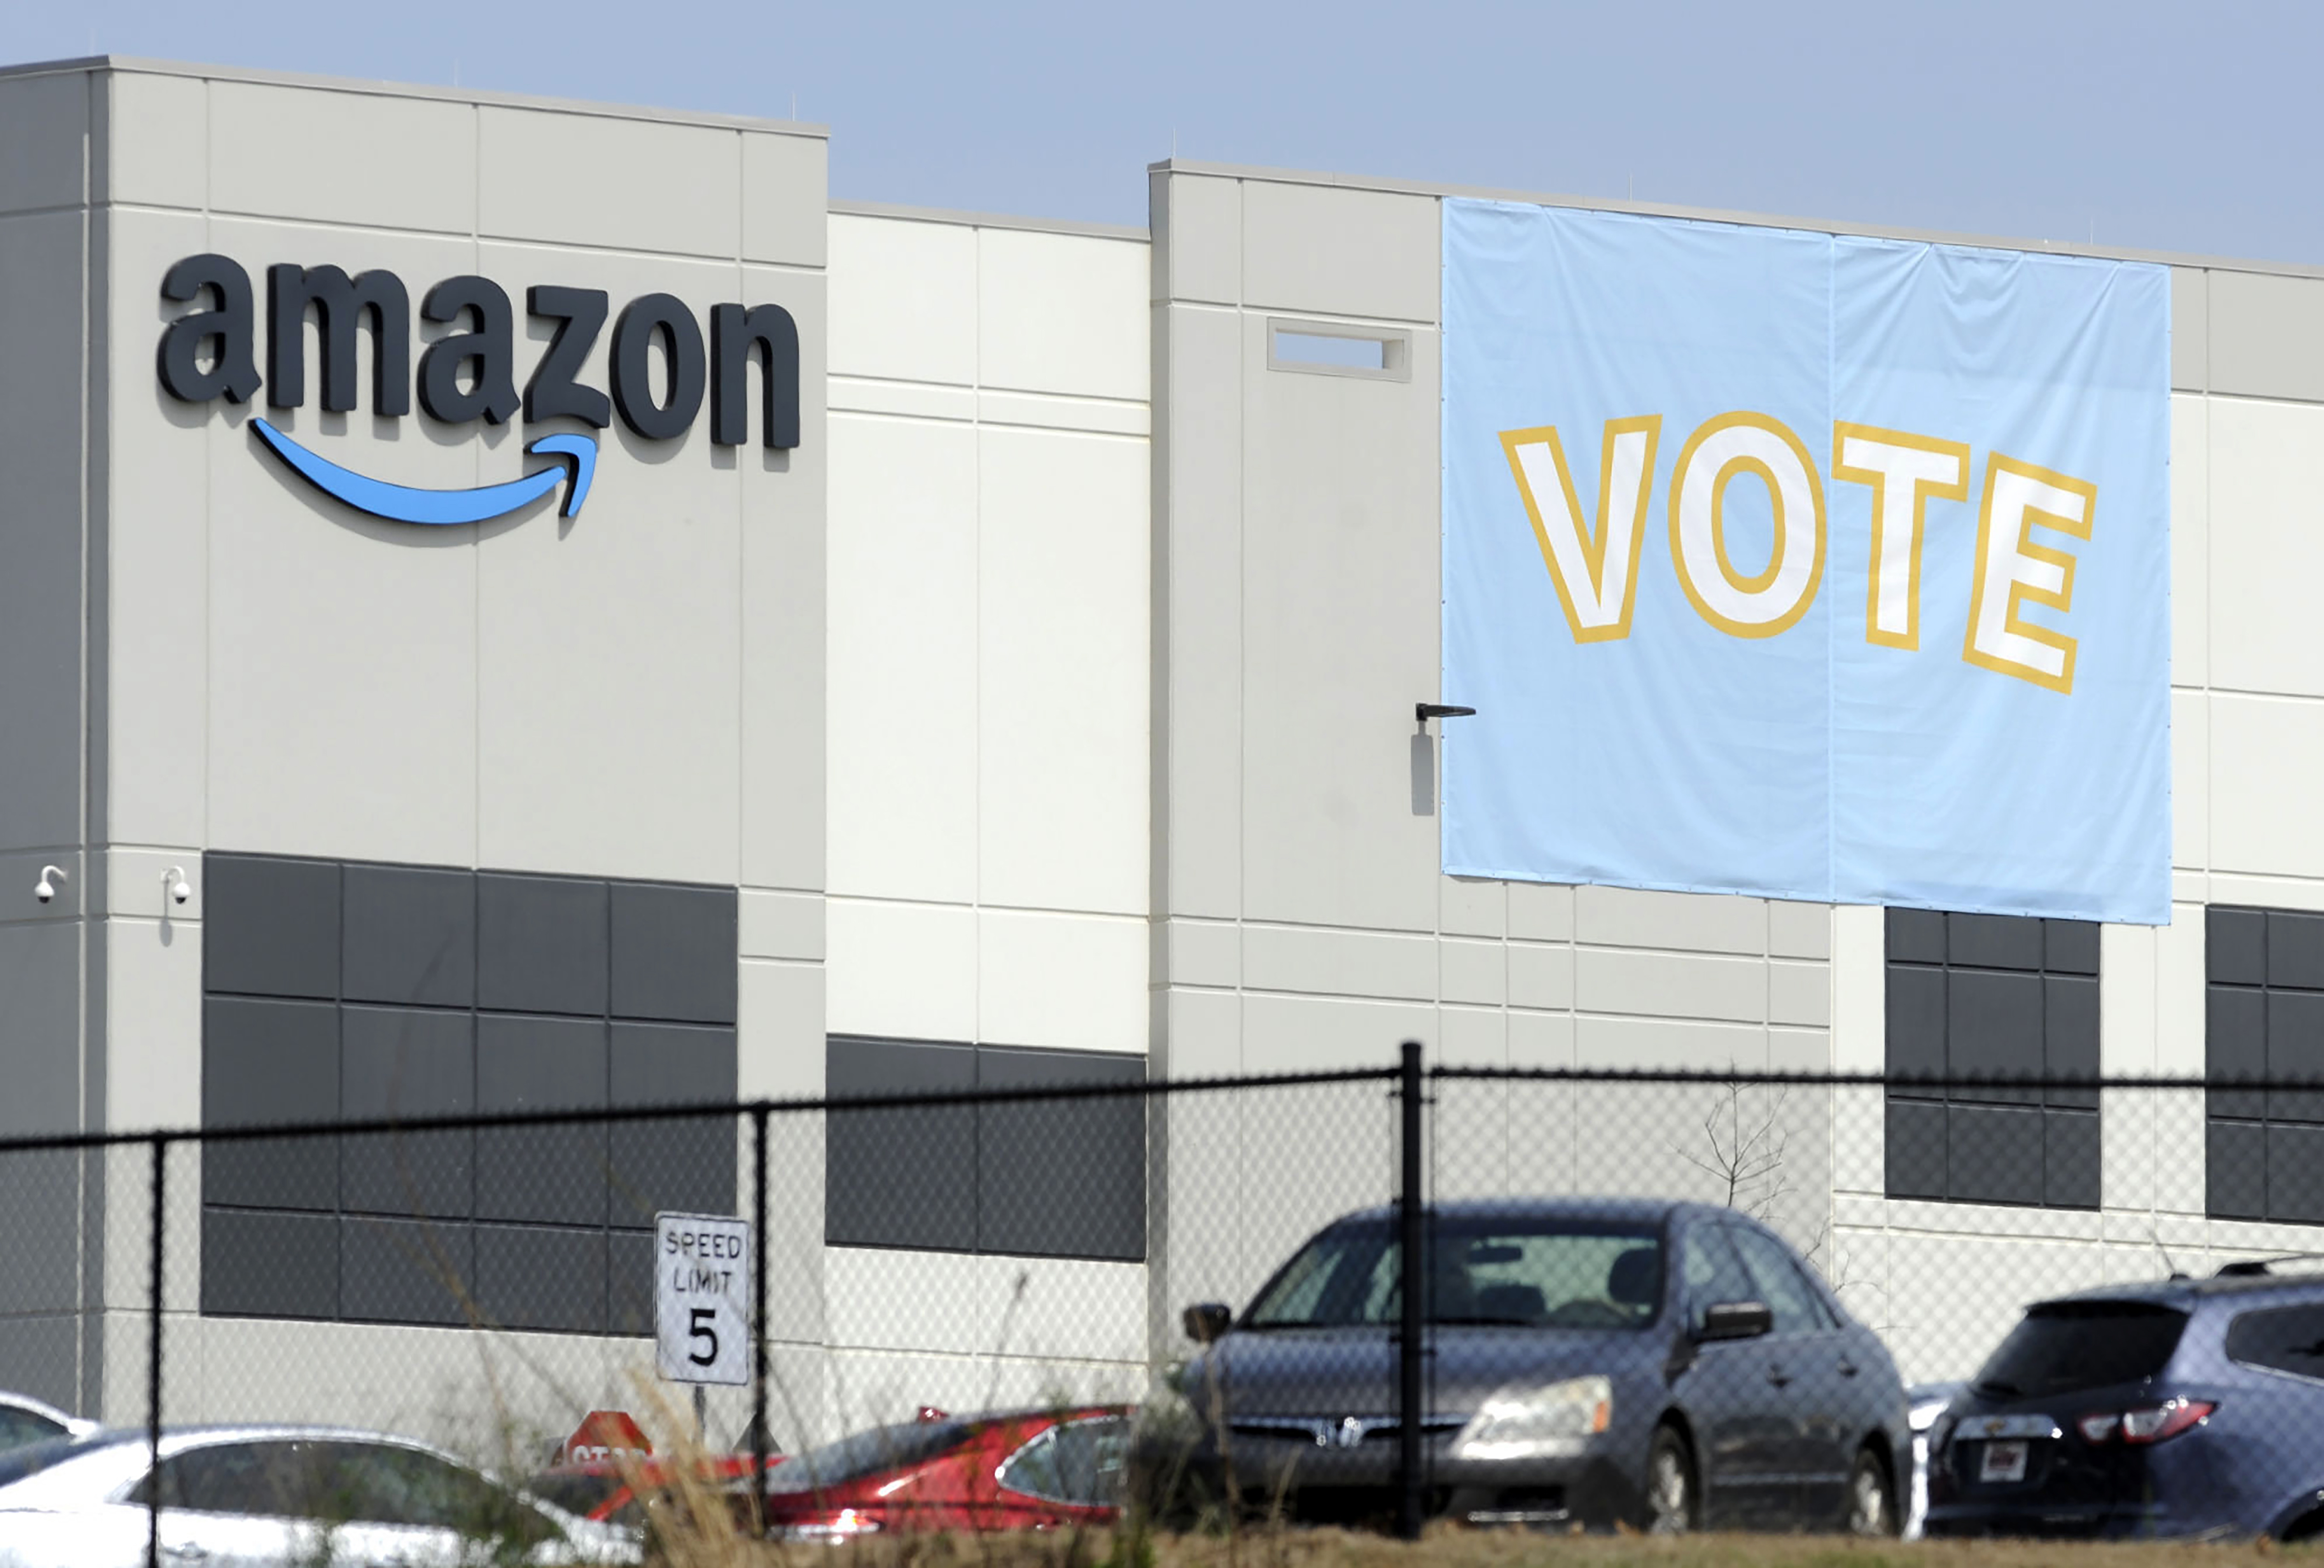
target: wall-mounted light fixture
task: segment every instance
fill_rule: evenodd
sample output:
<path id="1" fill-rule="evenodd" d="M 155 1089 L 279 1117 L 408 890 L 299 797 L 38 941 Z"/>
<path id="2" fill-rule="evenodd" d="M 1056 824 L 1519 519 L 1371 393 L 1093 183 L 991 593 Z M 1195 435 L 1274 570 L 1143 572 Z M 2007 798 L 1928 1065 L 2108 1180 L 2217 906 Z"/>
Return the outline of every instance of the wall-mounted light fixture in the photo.
<path id="1" fill-rule="evenodd" d="M 38 902 L 45 905 L 52 901 L 60 886 L 69 880 L 67 873 L 54 865 L 44 865 L 33 892 Z"/>
<path id="2" fill-rule="evenodd" d="M 163 874 L 162 880 L 170 900 L 176 904 L 184 905 L 190 897 L 190 887 L 181 867 L 172 866 Z"/>
<path id="3" fill-rule="evenodd" d="M 1416 716 L 1417 720 L 1424 725 L 1431 720 L 1473 716 L 1477 711 L 1473 707 L 1422 701 L 1416 705 Z"/>

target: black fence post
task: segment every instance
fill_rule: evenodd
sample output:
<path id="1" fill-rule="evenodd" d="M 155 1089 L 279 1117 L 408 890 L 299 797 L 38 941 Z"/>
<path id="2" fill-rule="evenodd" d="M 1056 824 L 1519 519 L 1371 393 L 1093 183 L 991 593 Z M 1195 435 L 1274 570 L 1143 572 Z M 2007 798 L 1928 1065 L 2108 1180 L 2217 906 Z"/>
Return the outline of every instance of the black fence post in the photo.
<path id="1" fill-rule="evenodd" d="M 762 1536 L 765 1528 L 767 1485 L 766 1474 L 769 1448 L 767 1385 L 769 1368 L 767 1308 L 768 1140 L 770 1111 L 764 1103 L 753 1105 L 754 1158 L 752 1293 L 753 1357 L 752 1440 L 752 1462 L 753 1531 Z"/>
<path id="2" fill-rule="evenodd" d="M 160 1568 L 159 1518 L 161 1491 L 158 1472 L 162 1404 L 162 1347 L 164 1270 L 165 1180 L 168 1136 L 157 1133 L 152 1138 L 149 1256 L 149 1283 L 148 1434 L 151 1467 L 148 1483 L 149 1531 L 146 1555 L 148 1568 Z"/>
<path id="3" fill-rule="evenodd" d="M 1399 1536 L 1409 1541 L 1420 1537 L 1424 1512 L 1423 1396 L 1425 1302 L 1425 1214 L 1423 1197 L 1423 1087 L 1420 1043 L 1407 1041 L 1400 1046 L 1400 1165 L 1398 1208 L 1401 1317 L 1398 1353 L 1397 1526 Z"/>

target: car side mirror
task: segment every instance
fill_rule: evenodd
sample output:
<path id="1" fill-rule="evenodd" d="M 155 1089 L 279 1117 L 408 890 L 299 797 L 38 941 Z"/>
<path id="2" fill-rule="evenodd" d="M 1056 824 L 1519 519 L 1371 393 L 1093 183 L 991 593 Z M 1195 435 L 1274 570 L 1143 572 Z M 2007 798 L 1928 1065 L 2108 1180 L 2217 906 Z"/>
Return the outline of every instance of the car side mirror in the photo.
<path id="1" fill-rule="evenodd" d="M 1232 1322 L 1231 1309 L 1223 1303 L 1205 1302 L 1188 1306 L 1184 1311 L 1182 1322 L 1185 1335 L 1198 1343 L 1208 1344 L 1224 1336 Z"/>
<path id="2" fill-rule="evenodd" d="M 1702 1342 L 1761 1337 L 1772 1332 L 1773 1316 L 1768 1305 L 1757 1301 L 1713 1303 L 1705 1308 L 1702 1324 L 1695 1337 Z"/>

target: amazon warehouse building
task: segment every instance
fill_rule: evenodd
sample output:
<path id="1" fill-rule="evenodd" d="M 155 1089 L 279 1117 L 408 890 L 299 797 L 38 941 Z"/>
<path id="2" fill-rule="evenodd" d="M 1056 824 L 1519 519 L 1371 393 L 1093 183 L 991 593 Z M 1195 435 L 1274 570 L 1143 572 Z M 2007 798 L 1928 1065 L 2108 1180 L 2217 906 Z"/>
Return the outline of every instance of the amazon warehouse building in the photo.
<path id="1" fill-rule="evenodd" d="M 1173 161 L 1151 169 L 1148 229 L 832 202 L 816 126 L 106 59 L 0 73 L 0 1134 L 25 1135 L 567 1105 L 1385 1068 L 1406 1038 L 1452 1065 L 2166 1076 L 2324 1065 L 2324 272 Z M 773 1157 L 769 1319 L 796 1425 L 1141 1382 L 1189 1299 L 1241 1299 L 1314 1224 L 1392 1189 L 1391 1114 L 1375 1084 L 1338 1119 L 1248 1100 L 1192 1137 L 1105 1112 L 1127 1183 L 930 1145 L 878 1170 L 801 1136 Z M 551 1139 L 410 1174 L 358 1151 L 180 1150 L 165 1192 L 170 1418 L 337 1418 L 429 1430 L 486 1380 L 546 1426 L 633 1395 L 651 1206 L 748 1213 L 747 1123 L 721 1161 L 664 1160 L 661 1192 L 608 1196 L 607 1154 Z M 1849 1260 L 1842 1288 L 1915 1378 L 1964 1375 L 2030 1297 L 2322 1235 L 2324 1120 L 2297 1099 L 2058 1090 L 1991 1102 L 1824 1089 L 1784 1172 L 1786 1228 Z M 21 1160 L 0 1202 L 0 1382 L 110 1420 L 143 1420 L 150 1179 L 139 1149 Z M 1477 1188 L 1702 1192 L 1683 1119 L 1639 1087 L 1629 1115 L 1505 1112 L 1439 1136 L 1492 1166 Z M 412 1280 L 396 1211 L 415 1185 L 503 1359 Z M 890 1180 L 947 1201 L 873 1202 Z"/>

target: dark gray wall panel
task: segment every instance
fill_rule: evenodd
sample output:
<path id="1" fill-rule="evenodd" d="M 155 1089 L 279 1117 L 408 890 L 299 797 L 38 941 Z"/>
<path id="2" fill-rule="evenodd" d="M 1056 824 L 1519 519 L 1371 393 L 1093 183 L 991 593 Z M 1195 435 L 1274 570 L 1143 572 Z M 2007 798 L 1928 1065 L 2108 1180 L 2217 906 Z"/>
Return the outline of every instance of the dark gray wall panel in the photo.
<path id="1" fill-rule="evenodd" d="M 331 1121 L 338 1116 L 340 1105 L 338 1016 L 336 1007 L 321 1004 L 211 997 L 204 1004 L 203 1123 L 208 1126 Z M 337 1204 L 338 1145 L 336 1138 L 303 1138 L 206 1142 L 203 1147 L 204 1197 L 207 1202 L 281 1208 L 331 1209 Z"/>
<path id="2" fill-rule="evenodd" d="M 339 1223 L 335 1216 L 223 1210 L 206 1213 L 202 1230 L 200 1286 L 202 1313 L 212 1315 L 330 1319 L 338 1316 Z"/>
<path id="3" fill-rule="evenodd" d="M 2044 967 L 2051 974 L 2076 974 L 2095 977 L 2099 971 L 2100 926 L 2095 922 L 2044 920 Z"/>
<path id="4" fill-rule="evenodd" d="M 606 1214 L 607 1130 L 601 1123 L 483 1130 L 477 1135 L 477 1217 L 568 1224 L 604 1224 Z M 607 1103 L 606 1026 L 595 1021 L 483 1014 L 477 1019 L 477 1102 L 480 1112 L 596 1107 Z"/>
<path id="5" fill-rule="evenodd" d="M 713 1214 L 734 1214 L 738 1151 L 736 1118 L 730 1114 L 708 1117 L 617 1123 L 611 1129 L 611 1216 L 615 1224 L 643 1225 L 663 1210 Z M 733 1102 L 737 1081 L 736 1036 L 733 1030 L 617 1022 L 612 1025 L 611 1099 L 615 1105 Z"/>
<path id="6" fill-rule="evenodd" d="M 1948 1080 L 1935 1085 L 1899 1083 L 1891 1089 L 1886 1180 L 1889 1196 L 2067 1207 L 2096 1206 L 2100 1178 L 2097 1090 L 2046 1081 L 2095 1076 L 2099 1069 L 2098 928 L 2095 923 L 2024 917 L 1890 910 L 1887 916 L 1887 1069 L 1898 1078 L 1934 1076 Z M 1942 1128 L 1913 1101 L 1941 1108 Z"/>
<path id="7" fill-rule="evenodd" d="M 2213 1085 L 2263 1082 L 2266 1075 L 2266 995 L 2260 991 L 2214 986 L 2209 988 L 2207 997 L 2207 1079 Z M 2231 1090 L 2214 1087 L 2208 1095 L 2210 1115 L 2260 1118 L 2265 1114 L 2264 1092 Z"/>
<path id="8" fill-rule="evenodd" d="M 0 1317 L 0 1387 L 24 1393 L 70 1412 L 86 1406 L 76 1380 L 80 1319 L 77 1313 Z"/>
<path id="9" fill-rule="evenodd" d="M 608 1332 L 619 1334 L 649 1334 L 654 1331 L 654 1233 L 616 1229 L 608 1233 Z"/>
<path id="10" fill-rule="evenodd" d="M 507 1328 L 600 1333 L 605 1323 L 606 1234 L 603 1230 L 561 1229 L 479 1224 L 475 1229 L 475 1297 L 484 1321 Z"/>
<path id="11" fill-rule="evenodd" d="M 1941 1104 L 1895 1100 L 1886 1106 L 1885 1158 L 1886 1191 L 1891 1197 L 1942 1199 L 1946 1195 L 1948 1135 L 1945 1107 Z"/>
<path id="12" fill-rule="evenodd" d="M 342 1009 L 342 1111 L 350 1119 L 456 1115 L 475 1110 L 475 1059 L 472 1015 L 467 1013 L 350 1006 Z M 466 1216 L 471 1207 L 475 1132 L 457 1132 L 348 1136 L 343 1142 L 341 1183 L 342 1206 L 356 1212 L 441 1217 Z"/>
<path id="13" fill-rule="evenodd" d="M 2098 1077 L 2100 1068 L 2100 1017 L 2098 984 L 2095 977 L 2052 974 L 2044 977 L 2043 1070 L 2050 1078 Z M 2097 1110 L 2098 1090 L 2051 1087 L 2043 1097 L 2048 1105 L 2070 1105 Z"/>
<path id="14" fill-rule="evenodd" d="M 993 1105 L 982 1108 L 978 1132 L 978 1249 L 982 1252 L 1139 1261 L 1145 1257 L 1145 1099 L 1129 1097 Z M 1139 1057 L 982 1047 L 976 1052 L 980 1087 L 1044 1087 L 1082 1084 L 1122 1085 L 1143 1081 L 1146 1063 Z"/>
<path id="15" fill-rule="evenodd" d="M 2270 989 L 2266 995 L 2266 1063 L 2271 1082 L 2324 1081 L 2324 993 Z M 2324 1123 L 2324 1092 L 2269 1089 L 2265 1114 L 2270 1120 Z"/>
<path id="16" fill-rule="evenodd" d="M 0 1318 L 16 1315 L 74 1310 L 79 1304 L 83 1155 L 69 1150 L 0 1152 Z"/>
<path id="17" fill-rule="evenodd" d="M 735 890 L 619 883 L 610 888 L 611 967 L 611 1013 L 622 1018 L 730 1024 L 735 1022 L 738 975 L 737 895 Z"/>
<path id="18" fill-rule="evenodd" d="M 2207 1208 L 2212 1215 L 2324 1224 L 2324 915 L 2308 912 L 2213 907 L 2206 911 L 2207 967 L 2206 1075 L 2208 1083 Z M 2317 1084 L 2318 1088 L 2246 1089 L 2231 1087 L 2263 1081 Z"/>
<path id="19" fill-rule="evenodd" d="M 204 965 L 206 991 L 334 1000 L 339 994 L 340 918 L 339 867 L 335 863 L 212 853 L 204 857 Z"/>
<path id="20" fill-rule="evenodd" d="M 1886 1006 L 1888 1070 L 1895 1075 L 1937 1077 L 1946 1072 L 1945 1033 L 1945 977 L 1942 970 L 1897 966 L 1887 972 Z"/>
<path id="21" fill-rule="evenodd" d="M 2044 1200 L 2044 1115 L 2039 1109 L 1954 1105 L 1948 1110 L 1948 1155 L 1950 1195 L 1955 1200 L 2040 1206 Z"/>
<path id="22" fill-rule="evenodd" d="M 2324 1223 L 2324 1127 L 2271 1125 L 2266 1129 L 2267 1217 L 2272 1220 L 2312 1224 Z"/>
<path id="23" fill-rule="evenodd" d="M 2207 1128 L 2207 1210 L 2211 1216 L 2257 1219 L 2265 1218 L 2267 1188 L 2266 1129 L 2261 1123 L 2212 1120 Z"/>
<path id="24" fill-rule="evenodd" d="M 421 1221 L 381 1219 L 349 1215 L 341 1222 L 341 1293 L 339 1316 L 346 1320 L 461 1326 L 472 1322 L 473 1227 L 464 1224 L 438 1224 Z"/>
<path id="25" fill-rule="evenodd" d="M 2256 986 L 2265 981 L 2265 914 L 2258 911 L 2213 907 L 2207 909 L 2206 924 L 2207 976 L 2210 981 Z"/>
<path id="26" fill-rule="evenodd" d="M 737 893 L 733 889 L 220 853 L 208 858 L 203 1116 L 207 1125 L 576 1108 L 622 1104 L 732 1102 L 736 1091 Z M 366 1321 L 456 1323 L 473 1261 L 514 1326 L 604 1333 L 610 1252 L 637 1264 L 621 1333 L 650 1327 L 650 1239 L 641 1233 L 607 1233 L 612 1206 L 641 1227 L 663 1209 L 734 1213 L 739 1133 L 732 1114 L 613 1128 L 604 1124 L 217 1143 L 205 1150 L 205 1245 L 250 1246 L 248 1216 L 296 1219 L 305 1260 L 271 1312 Z M 19 1284 L 40 1278 L 32 1236 L 16 1236 Z M 535 1287 L 579 1270 L 589 1283 L 552 1301 Z M 0 1311 L 32 1309 L 0 1283 Z M 957 1189 L 973 1201 L 973 1159 Z M 447 1262 L 462 1278 L 458 1291 L 438 1278 Z"/>
<path id="27" fill-rule="evenodd" d="M 475 1004 L 476 888 L 472 872 L 351 864 L 344 869 L 341 974 L 344 995 L 347 1000 L 466 1008 Z"/>
<path id="28" fill-rule="evenodd" d="M 2270 910 L 2265 916 L 2265 974 L 2267 986 L 2324 990 L 2324 915 Z"/>
<path id="29" fill-rule="evenodd" d="M 2096 1208 L 2100 1205 L 2101 1153 L 2098 1114 L 2094 1111 L 2052 1109 L 2043 1112 L 2045 1148 L 2042 1203 L 2050 1207 Z"/>
<path id="30" fill-rule="evenodd" d="M 2032 970 L 2039 970 L 2043 965 L 2045 940 L 2043 921 L 2004 915 L 1948 913 L 1944 916 L 1948 933 L 1948 962 L 1954 966 Z"/>
<path id="31" fill-rule="evenodd" d="M 973 1251 L 976 1244 L 976 1119 L 971 1107 L 851 1111 L 834 1107 L 826 1116 L 825 1241 L 833 1244 Z M 975 1054 L 972 1048 L 835 1036 L 826 1044 L 826 1093 L 835 1100 L 855 1095 L 956 1092 L 975 1087 Z"/>
<path id="32" fill-rule="evenodd" d="M 493 1010 L 603 1015 L 607 1003 L 607 889 L 603 882 L 484 873 L 478 875 L 477 1004 Z"/>
<path id="33" fill-rule="evenodd" d="M 1894 963 L 1942 964 L 1946 957 L 1945 915 L 1938 912 L 1915 909 L 1892 908 L 1886 911 L 1886 937 L 1887 958 Z"/>
<path id="34" fill-rule="evenodd" d="M 2038 1078 L 2044 1073 L 2043 1026 L 2045 1013 L 2043 979 L 2037 975 L 1956 969 L 1948 974 L 1948 1048 L 1950 1070 L 1955 1076 L 1975 1078 Z M 2040 1091 L 1979 1086 L 1968 1091 L 1978 1100 L 2040 1102 Z"/>

